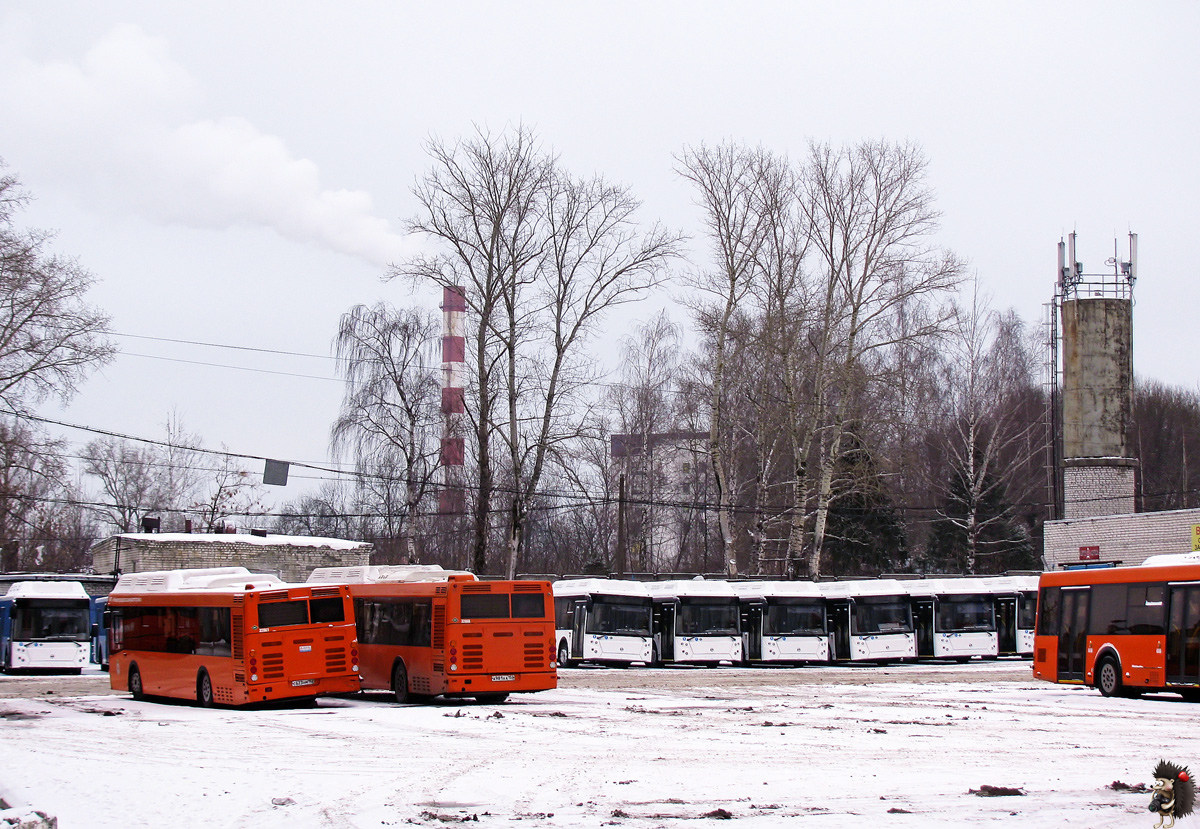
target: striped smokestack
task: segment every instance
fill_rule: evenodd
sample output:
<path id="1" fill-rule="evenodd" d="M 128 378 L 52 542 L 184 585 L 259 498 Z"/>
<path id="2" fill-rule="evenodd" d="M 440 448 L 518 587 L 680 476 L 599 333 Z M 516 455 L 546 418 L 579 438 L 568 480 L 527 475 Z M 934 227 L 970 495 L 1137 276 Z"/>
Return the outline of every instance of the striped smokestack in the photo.
<path id="1" fill-rule="evenodd" d="M 442 409 L 444 416 L 444 428 L 441 446 L 441 461 L 443 469 L 443 484 L 439 494 L 439 512 L 444 515 L 463 514 L 465 507 L 463 468 L 464 461 L 465 379 L 465 289 L 461 286 L 450 286 L 443 289 L 442 386 Z"/>

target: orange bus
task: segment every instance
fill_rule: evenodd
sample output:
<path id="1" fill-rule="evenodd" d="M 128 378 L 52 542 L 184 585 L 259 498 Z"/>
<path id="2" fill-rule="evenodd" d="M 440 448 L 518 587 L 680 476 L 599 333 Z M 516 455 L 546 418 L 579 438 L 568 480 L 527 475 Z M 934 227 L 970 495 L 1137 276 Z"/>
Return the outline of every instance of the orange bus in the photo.
<path id="1" fill-rule="evenodd" d="M 470 572 L 445 570 L 433 564 L 318 568 L 309 577 L 308 584 L 347 584 L 353 599 L 361 657 L 361 680 L 363 689 L 392 691 L 398 703 L 419 701 L 433 696 L 472 697 L 481 702 L 502 702 L 512 692 L 534 692 L 557 687 L 554 641 L 553 595 L 548 581 L 480 581 Z"/>
<path id="2" fill-rule="evenodd" d="M 1200 555 L 1154 555 L 1139 566 L 1045 572 L 1040 578 L 1033 675 L 1046 681 L 1094 686 L 1104 696 L 1135 696 L 1148 691 L 1174 691 L 1190 701 L 1200 701 Z"/>
<path id="3" fill-rule="evenodd" d="M 109 598 L 107 616 L 111 688 L 130 692 L 136 700 L 152 696 L 194 700 L 202 706 L 237 705 L 359 691 L 358 654 L 349 589 L 340 586 L 287 585 L 273 576 L 250 573 L 244 566 L 135 573 L 121 576 Z"/>

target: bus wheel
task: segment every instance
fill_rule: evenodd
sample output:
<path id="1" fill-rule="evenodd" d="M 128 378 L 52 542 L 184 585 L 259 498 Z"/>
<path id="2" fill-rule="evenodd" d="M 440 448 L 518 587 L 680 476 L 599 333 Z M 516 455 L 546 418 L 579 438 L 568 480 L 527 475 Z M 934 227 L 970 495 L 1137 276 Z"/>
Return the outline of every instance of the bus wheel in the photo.
<path id="1" fill-rule="evenodd" d="M 569 659 L 569 650 L 565 642 L 559 645 L 557 660 L 558 667 L 568 667 Z"/>
<path id="2" fill-rule="evenodd" d="M 1200 702 L 1200 688 L 1188 688 L 1184 689 L 1180 689 L 1179 692 L 1184 700 L 1191 703 L 1195 703 Z"/>
<path id="3" fill-rule="evenodd" d="M 145 699 L 142 680 L 139 669 L 135 666 L 130 668 L 128 675 L 128 688 L 133 698 L 140 701 Z"/>
<path id="4" fill-rule="evenodd" d="M 408 691 L 407 678 L 407 672 L 404 663 L 398 660 L 393 670 L 392 686 L 396 702 L 400 704 L 405 704 L 411 701 L 411 697 Z"/>
<path id="5" fill-rule="evenodd" d="M 499 704 L 504 702 L 508 697 L 509 693 L 486 693 L 484 694 L 476 694 L 474 697 L 477 703 L 486 704 Z"/>
<path id="6" fill-rule="evenodd" d="M 1119 665 L 1113 657 L 1104 657 L 1096 670 L 1095 681 L 1095 686 L 1104 697 L 1122 696 L 1122 683 Z"/>
<path id="7" fill-rule="evenodd" d="M 659 653 L 657 644 L 652 644 L 652 649 L 650 667 L 658 668 L 662 666 L 662 662 Z"/>
<path id="8" fill-rule="evenodd" d="M 213 689 L 211 679 L 207 671 L 201 671 L 197 684 L 197 702 L 199 706 L 206 708 L 211 708 L 214 704 Z"/>

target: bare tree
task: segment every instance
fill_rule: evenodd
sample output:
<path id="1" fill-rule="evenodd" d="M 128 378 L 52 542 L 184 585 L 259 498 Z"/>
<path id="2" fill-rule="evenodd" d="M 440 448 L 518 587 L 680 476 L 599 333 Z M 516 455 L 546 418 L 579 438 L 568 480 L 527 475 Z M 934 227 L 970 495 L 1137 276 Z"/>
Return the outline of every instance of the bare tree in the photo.
<path id="1" fill-rule="evenodd" d="M 464 287 L 471 329 L 469 353 L 473 378 L 468 413 L 473 423 L 477 486 L 474 499 L 473 568 L 480 573 L 488 572 L 488 533 L 495 483 L 492 449 L 506 343 L 512 339 L 505 307 L 514 305 L 520 288 L 532 282 L 547 243 L 540 212 L 552 160 L 539 150 L 532 130 L 519 126 L 498 136 L 479 130 L 473 138 L 449 144 L 431 138 L 426 147 L 433 164 L 413 190 L 420 204 L 420 214 L 408 222 L 408 229 L 438 243 L 442 253 L 417 257 L 391 269 L 391 274 L 450 288 Z"/>
<path id="2" fill-rule="evenodd" d="M 1036 479 L 1026 475 L 1026 467 L 1044 457 L 1046 436 L 1042 434 L 1044 425 L 1025 402 L 1035 387 L 1036 368 L 1020 321 L 1011 313 L 1003 317 L 991 309 L 974 280 L 966 304 L 958 309 L 954 325 L 943 342 L 941 363 L 944 407 L 940 420 L 946 425 L 942 445 L 949 469 L 941 488 L 944 506 L 938 513 L 944 529 L 951 529 L 961 548 L 961 564 L 967 573 L 976 573 L 980 557 L 1003 553 L 1016 544 L 1028 543 L 1028 538 L 1015 537 L 1011 528 L 1017 504 L 1032 493 L 1028 490 Z M 942 546 L 947 546 L 948 533 L 941 533 Z M 940 558 L 948 559 L 947 551 L 941 551 Z"/>
<path id="3" fill-rule="evenodd" d="M 511 575 L 517 567 L 529 505 L 556 445 L 578 433 L 579 415 L 570 416 L 570 402 L 592 376 L 580 350 L 605 312 L 655 285 L 665 261 L 678 254 L 679 237 L 657 227 L 641 233 L 633 218 L 639 204 L 627 191 L 597 178 L 581 181 L 561 169 L 555 157 L 538 149 L 532 131 L 520 126 L 497 137 L 484 133 L 450 147 L 432 141 L 428 147 L 435 164 L 415 190 L 423 212 L 409 227 L 437 241 L 446 252 L 436 256 L 419 257 L 393 270 L 393 274 L 431 281 L 444 287 L 465 286 L 471 324 L 472 402 L 467 411 L 473 419 L 478 487 L 475 506 L 474 569 L 487 572 L 488 518 L 498 482 L 492 439 L 501 440 L 505 454 L 501 470 L 509 476 L 505 568 Z"/>
<path id="4" fill-rule="evenodd" d="M 139 532 L 142 525 L 142 519 L 163 510 L 166 505 L 162 482 L 163 469 L 160 455 L 154 447 L 112 437 L 103 437 L 87 443 L 83 453 L 83 470 L 98 479 L 105 501 L 95 508 L 98 515 L 119 533 Z"/>
<path id="5" fill-rule="evenodd" d="M 693 286 L 713 299 L 698 309 L 702 323 L 712 338 L 712 361 L 709 406 L 710 419 L 709 458 L 715 479 L 718 519 L 722 539 L 724 567 L 730 576 L 737 575 L 732 512 L 732 482 L 727 454 L 722 444 L 726 400 L 725 375 L 731 347 L 730 325 L 736 311 L 750 293 L 757 275 L 756 260 L 764 241 L 759 172 L 762 153 L 729 143 L 713 147 L 686 148 L 677 159 L 677 172 L 694 184 L 716 267 L 693 276 Z"/>
<path id="6" fill-rule="evenodd" d="M 915 145 L 882 142 L 867 142 L 840 149 L 814 144 L 800 180 L 800 205 L 811 237 L 815 272 L 815 313 L 807 334 L 813 354 L 810 424 L 816 437 L 812 539 L 806 554 L 808 575 L 818 577 L 829 510 L 835 494 L 834 478 L 848 424 L 854 419 L 854 401 L 886 377 L 887 353 L 901 341 L 893 321 L 899 309 L 914 301 L 936 302 L 962 280 L 962 267 L 957 258 L 927 241 L 937 227 L 938 216 L 926 178 L 927 160 Z M 933 316 L 921 328 L 904 333 L 906 340 L 935 336 L 945 326 L 947 315 Z M 789 553 L 796 561 L 803 552 L 794 546 Z"/>
<path id="7" fill-rule="evenodd" d="M 83 297 L 95 279 L 73 259 L 56 255 L 46 250 L 52 234 L 35 230 L 18 230 L 13 223 L 15 212 L 29 201 L 14 176 L 0 176 L 0 404 L 13 411 L 25 411 L 32 404 L 53 395 L 67 400 L 91 370 L 110 361 L 117 350 L 105 336 L 109 318 L 84 302 Z"/>
<path id="8" fill-rule="evenodd" d="M 352 457 L 360 480 L 360 497 L 381 513 L 383 534 L 388 541 L 403 538 L 408 563 L 420 560 L 414 538 L 424 500 L 431 493 L 438 464 L 438 439 L 441 433 L 440 394 L 437 365 L 433 362 L 440 321 L 421 309 L 397 309 L 384 302 L 371 307 L 358 305 L 343 315 L 335 344 L 338 365 L 346 384 L 341 413 L 331 429 L 331 442 L 335 456 Z"/>
<path id="9" fill-rule="evenodd" d="M 641 204 L 625 189 L 598 178 L 579 179 L 556 167 L 547 179 L 543 221 L 548 238 L 532 300 L 523 313 L 515 302 L 508 304 L 507 380 L 508 421 L 505 433 L 514 483 L 508 539 L 508 577 L 515 575 L 529 506 L 554 448 L 580 435 L 579 412 L 568 403 L 595 378 L 581 350 L 609 310 L 640 296 L 659 283 L 666 264 L 680 253 L 681 237 L 657 225 L 642 233 L 634 216 Z M 517 374 L 519 366 L 532 373 L 535 383 Z"/>
<path id="10" fill-rule="evenodd" d="M 65 444 L 60 440 L 51 439 L 40 430 L 22 422 L 0 417 L 0 570 L 32 569 L 47 563 L 36 550 L 60 539 L 59 516 L 71 510 L 75 494 L 63 483 L 66 477 Z"/>
<path id="11" fill-rule="evenodd" d="M 245 469 L 230 455 L 225 452 L 223 447 L 220 459 L 212 468 L 207 479 L 208 495 L 192 505 L 190 511 L 198 516 L 205 531 L 209 533 L 226 532 L 228 519 L 235 518 L 253 519 L 265 516 L 268 512 L 262 501 L 262 484 L 257 481 L 252 473 Z"/>

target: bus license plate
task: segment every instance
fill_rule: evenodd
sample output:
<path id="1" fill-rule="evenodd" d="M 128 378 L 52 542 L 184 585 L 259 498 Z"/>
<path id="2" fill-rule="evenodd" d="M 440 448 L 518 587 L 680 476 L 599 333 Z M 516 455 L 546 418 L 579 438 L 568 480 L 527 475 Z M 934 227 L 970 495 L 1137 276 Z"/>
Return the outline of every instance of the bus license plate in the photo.
<path id="1" fill-rule="evenodd" d="M 511 674 L 504 674 L 500 675 L 493 675 L 491 678 L 493 682 L 504 682 L 515 681 L 517 675 Z"/>
<path id="2" fill-rule="evenodd" d="M 296 687 L 309 686 L 317 684 L 317 680 L 313 679 L 301 679 L 299 680 L 293 680 L 291 683 L 292 687 Z"/>

